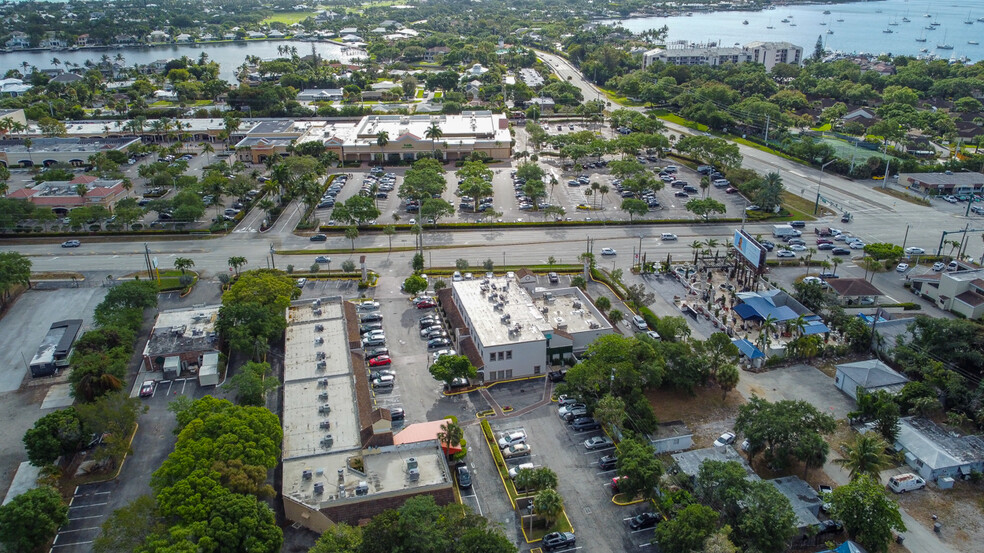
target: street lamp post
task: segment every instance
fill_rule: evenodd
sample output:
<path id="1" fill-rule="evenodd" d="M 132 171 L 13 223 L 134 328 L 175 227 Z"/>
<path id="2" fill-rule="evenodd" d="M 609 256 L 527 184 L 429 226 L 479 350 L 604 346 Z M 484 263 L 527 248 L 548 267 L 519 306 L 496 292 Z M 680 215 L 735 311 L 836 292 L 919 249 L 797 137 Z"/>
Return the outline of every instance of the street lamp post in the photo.
<path id="1" fill-rule="evenodd" d="M 818 182 L 818 186 L 816 199 L 814 211 L 814 215 L 818 214 L 818 210 L 820 198 L 820 189 L 822 182 L 823 172 L 826 166 L 834 162 L 836 160 L 832 160 L 821 165 L 820 176 Z"/>

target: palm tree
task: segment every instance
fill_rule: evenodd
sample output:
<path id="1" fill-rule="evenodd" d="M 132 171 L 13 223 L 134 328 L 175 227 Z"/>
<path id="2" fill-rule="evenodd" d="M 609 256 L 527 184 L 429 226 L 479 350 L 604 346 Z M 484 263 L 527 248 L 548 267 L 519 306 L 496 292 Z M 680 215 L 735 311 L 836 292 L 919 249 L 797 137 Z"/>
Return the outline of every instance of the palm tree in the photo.
<path id="1" fill-rule="evenodd" d="M 247 259 L 242 256 L 233 256 L 228 259 L 228 265 L 234 269 L 237 276 L 239 275 L 239 268 L 248 263 Z"/>
<path id="2" fill-rule="evenodd" d="M 762 323 L 758 342 L 762 344 L 763 353 L 767 353 L 772 338 L 771 334 L 774 330 L 776 326 L 776 319 L 770 314 Z"/>
<path id="3" fill-rule="evenodd" d="M 207 161 L 207 165 L 210 165 L 210 154 L 215 152 L 214 148 L 211 143 L 207 142 L 203 142 L 199 144 L 202 146 L 202 150 L 206 155 Z"/>
<path id="4" fill-rule="evenodd" d="M 187 271 L 185 270 L 195 266 L 195 263 L 191 258 L 177 257 L 174 261 L 174 268 L 180 270 L 183 275 Z"/>
<path id="5" fill-rule="evenodd" d="M 604 199 L 610 191 L 610 187 L 606 185 L 602 184 L 599 189 L 598 192 L 600 193 L 602 202 L 602 210 L 603 208 Z"/>
<path id="6" fill-rule="evenodd" d="M 87 194 L 89 190 L 87 186 L 82 183 L 78 183 L 80 184 L 76 184 L 75 189 L 76 194 L 82 199 L 84 205 L 84 199 Z"/>
<path id="7" fill-rule="evenodd" d="M 376 136 L 376 143 L 380 148 L 380 165 L 382 165 L 385 159 L 383 149 L 389 142 L 389 135 L 388 131 L 380 131 Z"/>
<path id="8" fill-rule="evenodd" d="M 563 499 L 557 491 L 551 488 L 546 488 L 537 493 L 533 501 L 534 511 L 544 518 L 549 525 L 558 517 L 563 510 Z"/>
<path id="9" fill-rule="evenodd" d="M 442 445 L 446 454 L 449 454 L 452 446 L 458 446 L 463 438 L 463 429 L 456 423 L 450 419 L 439 427 L 441 428 L 437 435 L 439 441 Z"/>
<path id="10" fill-rule="evenodd" d="M 590 189 L 592 197 L 592 208 L 596 207 L 596 200 L 599 194 L 601 185 L 597 182 L 590 182 Z M 586 193 L 587 196 L 587 190 Z"/>
<path id="11" fill-rule="evenodd" d="M 807 249 L 808 253 L 806 257 L 806 272 L 808 276 L 809 274 L 811 263 L 813 256 L 819 251 L 815 248 L 812 247 Z"/>
<path id="12" fill-rule="evenodd" d="M 795 329 L 797 337 L 803 336 L 807 322 L 804 314 L 801 313 L 797 318 L 791 321 L 787 324 L 790 330 Z"/>
<path id="13" fill-rule="evenodd" d="M 439 125 L 436 122 L 431 124 L 425 132 L 425 137 L 432 141 L 432 154 L 436 159 L 436 141 L 440 139 L 443 135 L 443 132 Z"/>
<path id="14" fill-rule="evenodd" d="M 703 245 L 700 241 L 695 240 L 690 244 L 690 248 L 694 251 L 694 260 L 693 262 L 696 266 L 699 251 L 702 249 Z"/>
<path id="15" fill-rule="evenodd" d="M 885 451 L 889 446 L 885 440 L 874 431 L 856 435 L 852 443 L 842 443 L 841 447 L 845 454 L 844 458 L 834 460 L 834 462 L 849 470 L 851 480 L 856 480 L 861 474 L 869 474 L 877 480 L 881 471 L 888 468 L 892 465 L 892 461 Z"/>

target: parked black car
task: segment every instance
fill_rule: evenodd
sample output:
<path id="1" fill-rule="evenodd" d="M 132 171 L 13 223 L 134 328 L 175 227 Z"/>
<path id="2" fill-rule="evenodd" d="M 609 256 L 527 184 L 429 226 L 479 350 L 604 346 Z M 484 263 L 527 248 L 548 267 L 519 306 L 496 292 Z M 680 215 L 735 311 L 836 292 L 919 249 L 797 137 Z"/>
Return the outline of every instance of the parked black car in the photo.
<path id="1" fill-rule="evenodd" d="M 548 373 L 548 378 L 553 382 L 559 382 L 564 380 L 566 376 L 566 369 L 562 369 L 557 371 L 552 371 Z"/>
<path id="2" fill-rule="evenodd" d="M 602 457 L 598 462 L 599 468 L 604 471 L 611 470 L 615 469 L 617 464 L 617 458 L 614 454 L 610 454 Z"/>
<path id="3" fill-rule="evenodd" d="M 631 530 L 636 530 L 650 528 L 655 526 L 662 520 L 662 516 L 660 514 L 653 512 L 645 512 L 631 518 L 629 523 Z"/>
<path id="4" fill-rule="evenodd" d="M 544 536 L 541 543 L 544 551 L 552 551 L 560 549 L 564 549 L 573 548 L 576 542 L 576 538 L 574 534 L 570 532 L 553 532 Z"/>

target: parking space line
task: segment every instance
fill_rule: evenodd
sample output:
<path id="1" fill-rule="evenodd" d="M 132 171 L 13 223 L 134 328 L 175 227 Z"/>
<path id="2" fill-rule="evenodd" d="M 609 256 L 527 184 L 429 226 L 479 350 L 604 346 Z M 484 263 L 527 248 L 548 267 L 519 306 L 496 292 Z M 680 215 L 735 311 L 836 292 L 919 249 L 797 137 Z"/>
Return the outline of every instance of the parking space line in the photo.
<path id="1" fill-rule="evenodd" d="M 645 528 L 637 530 L 631 531 L 629 532 L 632 534 L 648 531 L 646 530 L 651 530 L 648 528 Z"/>
<path id="2" fill-rule="evenodd" d="M 84 520 L 89 519 L 100 518 L 104 516 L 102 515 L 92 515 L 94 516 L 76 517 L 69 517 L 70 522 L 71 521 L 78 520 Z"/>
<path id="3" fill-rule="evenodd" d="M 615 472 L 618 470 L 616 469 L 611 469 L 611 470 L 599 472 L 596 473 L 596 475 L 603 475 Z"/>
<path id="4" fill-rule="evenodd" d="M 95 527 L 88 527 L 79 529 L 75 529 L 63 530 L 59 531 L 59 534 L 64 534 L 72 532 L 79 532 L 91 530 L 99 530 L 101 526 L 97 526 Z"/>
<path id="5" fill-rule="evenodd" d="M 108 504 L 108 502 L 105 502 L 101 503 L 97 503 L 82 505 L 76 505 L 70 506 L 70 510 L 72 508 L 85 508 L 99 506 L 103 506 Z"/>
<path id="6" fill-rule="evenodd" d="M 53 543 L 52 545 L 52 549 L 56 548 L 57 547 L 67 547 L 76 545 L 80 545 L 89 544 L 93 543 L 93 539 L 88 541 L 75 542 L 62 544 Z"/>

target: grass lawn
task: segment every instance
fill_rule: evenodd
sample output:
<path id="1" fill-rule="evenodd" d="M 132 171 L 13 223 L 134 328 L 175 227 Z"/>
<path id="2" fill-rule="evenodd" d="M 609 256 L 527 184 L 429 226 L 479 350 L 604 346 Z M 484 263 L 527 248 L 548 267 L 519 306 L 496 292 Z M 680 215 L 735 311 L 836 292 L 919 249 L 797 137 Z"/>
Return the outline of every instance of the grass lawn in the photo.
<path id="1" fill-rule="evenodd" d="M 415 97 L 418 98 L 423 98 L 424 96 L 424 90 L 422 89 L 417 89 Z"/>
<path id="2" fill-rule="evenodd" d="M 785 208 L 791 212 L 790 220 L 814 220 L 813 211 L 815 202 L 795 195 L 787 192 L 783 192 L 782 199 L 782 203 Z M 836 215 L 835 211 L 821 204 L 817 216 Z"/>
<path id="3" fill-rule="evenodd" d="M 690 128 L 705 132 L 708 130 L 708 126 L 688 120 L 687 120 L 675 114 L 669 113 L 657 115 L 658 118 Z"/>
<path id="4" fill-rule="evenodd" d="M 280 23 L 287 25 L 298 23 L 310 17 L 315 17 L 317 12 L 311 11 L 303 11 L 301 12 L 297 12 L 277 13 L 272 15 L 261 21 L 261 24 Z"/>
<path id="5" fill-rule="evenodd" d="M 178 290 L 182 289 L 180 282 L 180 278 L 182 274 L 180 270 L 172 269 L 163 269 L 159 271 L 160 278 L 159 287 L 161 291 Z M 133 278 L 148 279 L 147 271 L 141 271 L 124 276 L 124 278 Z M 193 271 L 187 271 L 186 274 L 193 278 L 192 286 L 197 283 L 198 275 Z"/>
<path id="6" fill-rule="evenodd" d="M 831 130 L 831 125 L 832 124 L 828 123 L 818 127 L 811 128 L 812 131 L 822 132 Z"/>
<path id="7" fill-rule="evenodd" d="M 438 99 L 443 97 L 443 91 L 436 91 L 435 93 L 434 91 L 433 97 L 434 99 Z"/>

